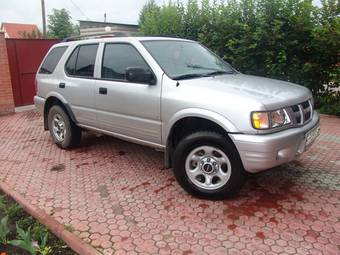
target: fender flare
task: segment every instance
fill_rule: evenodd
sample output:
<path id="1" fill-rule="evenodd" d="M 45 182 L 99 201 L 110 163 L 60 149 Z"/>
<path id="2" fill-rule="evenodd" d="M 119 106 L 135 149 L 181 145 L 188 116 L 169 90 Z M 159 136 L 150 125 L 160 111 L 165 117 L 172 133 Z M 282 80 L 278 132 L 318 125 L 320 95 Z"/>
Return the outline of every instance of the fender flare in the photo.
<path id="1" fill-rule="evenodd" d="M 48 130 L 48 117 L 47 119 L 48 114 L 46 111 L 46 102 L 51 98 L 55 98 L 59 101 L 61 102 L 62 106 L 66 111 L 69 116 L 74 123 L 77 123 L 77 121 L 70 105 L 69 105 L 64 97 L 58 93 L 54 92 L 50 92 L 46 97 L 46 99 L 44 107 L 44 129 L 47 130 Z"/>
<path id="2" fill-rule="evenodd" d="M 178 111 L 169 119 L 163 130 L 162 137 L 165 139 L 163 140 L 166 145 L 165 148 L 165 166 L 170 168 L 171 162 L 171 150 L 169 147 L 169 140 L 172 129 L 177 122 L 187 117 L 196 117 L 208 120 L 214 122 L 222 128 L 228 133 L 235 133 L 239 131 L 235 126 L 229 119 L 222 115 L 218 113 L 208 110 L 197 108 L 189 108 Z"/>

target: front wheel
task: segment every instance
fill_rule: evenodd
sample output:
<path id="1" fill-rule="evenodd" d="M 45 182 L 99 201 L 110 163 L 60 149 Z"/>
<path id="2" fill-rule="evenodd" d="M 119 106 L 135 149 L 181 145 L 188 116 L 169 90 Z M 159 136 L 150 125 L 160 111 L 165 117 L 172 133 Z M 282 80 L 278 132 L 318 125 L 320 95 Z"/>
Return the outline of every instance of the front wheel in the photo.
<path id="1" fill-rule="evenodd" d="M 221 134 L 213 132 L 203 131 L 189 135 L 179 142 L 174 154 L 174 170 L 175 176 L 180 185 L 188 192 L 196 196 L 209 199 L 223 199 L 236 193 L 242 187 L 245 177 L 245 172 L 237 150 L 233 143 L 226 137 Z"/>

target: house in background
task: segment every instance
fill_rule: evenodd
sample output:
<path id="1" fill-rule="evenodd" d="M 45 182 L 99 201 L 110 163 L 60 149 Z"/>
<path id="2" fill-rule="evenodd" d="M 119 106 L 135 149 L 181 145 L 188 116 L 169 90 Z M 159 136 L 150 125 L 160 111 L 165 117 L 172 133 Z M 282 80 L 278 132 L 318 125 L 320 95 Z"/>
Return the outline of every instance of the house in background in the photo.
<path id="1" fill-rule="evenodd" d="M 103 33 L 109 33 L 113 34 L 117 36 L 132 36 L 137 34 L 139 30 L 139 26 L 137 25 L 128 24 L 114 23 L 107 22 L 89 21 L 79 20 L 80 36 L 89 36 L 98 34 Z"/>
<path id="2" fill-rule="evenodd" d="M 1 31 L 5 33 L 5 38 L 12 38 L 16 39 L 29 38 L 40 38 L 42 37 L 41 33 L 38 28 L 36 24 L 31 24 L 9 23 L 5 22 L 1 24 Z"/>

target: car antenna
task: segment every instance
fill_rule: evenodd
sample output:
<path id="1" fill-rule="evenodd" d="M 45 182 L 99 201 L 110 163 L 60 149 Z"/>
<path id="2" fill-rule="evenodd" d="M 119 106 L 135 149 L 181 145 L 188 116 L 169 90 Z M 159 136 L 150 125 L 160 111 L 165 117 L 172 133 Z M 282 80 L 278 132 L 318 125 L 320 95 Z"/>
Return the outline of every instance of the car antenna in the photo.
<path id="1" fill-rule="evenodd" d="M 176 81 L 176 86 L 177 88 L 180 84 L 179 81 Z"/>

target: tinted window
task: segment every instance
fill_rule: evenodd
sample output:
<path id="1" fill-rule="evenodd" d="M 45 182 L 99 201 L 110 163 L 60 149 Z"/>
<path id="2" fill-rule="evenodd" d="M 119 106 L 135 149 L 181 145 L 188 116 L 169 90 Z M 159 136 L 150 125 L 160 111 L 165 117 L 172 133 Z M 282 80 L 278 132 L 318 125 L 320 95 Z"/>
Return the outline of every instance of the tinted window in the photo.
<path id="1" fill-rule="evenodd" d="M 66 64 L 66 72 L 71 75 L 75 75 L 75 67 L 78 54 L 79 48 L 78 46 L 73 52 L 69 58 Z"/>
<path id="2" fill-rule="evenodd" d="M 128 44 L 106 44 L 103 57 L 101 77 L 111 79 L 125 80 L 125 74 L 126 68 L 131 67 L 136 67 L 143 68 L 147 70 L 151 70 L 150 69 L 144 60 L 136 49 L 132 46 Z"/>
<path id="3" fill-rule="evenodd" d="M 39 73 L 46 74 L 52 74 L 57 65 L 61 58 L 67 48 L 67 46 L 62 46 L 64 47 L 57 47 L 51 50 L 47 57 L 46 58 L 39 71 Z"/>
<path id="4" fill-rule="evenodd" d="M 93 77 L 94 72 L 94 68 L 96 57 L 98 45 L 94 45 L 86 45 L 78 46 L 73 52 L 66 64 L 66 72 L 71 75 L 79 76 L 84 77 Z"/>

